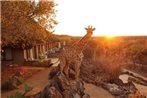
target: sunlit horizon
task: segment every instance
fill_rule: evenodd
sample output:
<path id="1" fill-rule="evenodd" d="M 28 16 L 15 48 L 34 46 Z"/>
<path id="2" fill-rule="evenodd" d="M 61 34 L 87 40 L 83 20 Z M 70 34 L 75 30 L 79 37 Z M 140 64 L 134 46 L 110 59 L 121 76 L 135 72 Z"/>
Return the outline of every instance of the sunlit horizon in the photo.
<path id="1" fill-rule="evenodd" d="M 57 20 L 59 23 L 55 28 L 55 34 L 63 35 L 82 36 L 86 34 L 86 32 L 83 27 L 87 27 L 89 25 L 93 26 L 97 29 L 93 32 L 93 36 L 147 36 L 147 1 L 145 0 L 63 0 L 55 0 L 55 3 L 59 4 L 56 7 L 57 11 Z"/>

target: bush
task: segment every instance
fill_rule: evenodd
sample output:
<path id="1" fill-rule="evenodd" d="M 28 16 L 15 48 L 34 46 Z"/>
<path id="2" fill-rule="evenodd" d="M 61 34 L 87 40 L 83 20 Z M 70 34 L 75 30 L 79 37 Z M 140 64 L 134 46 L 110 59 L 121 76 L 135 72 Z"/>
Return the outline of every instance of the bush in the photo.
<path id="1" fill-rule="evenodd" d="M 44 53 L 40 53 L 39 55 L 39 59 L 42 60 L 46 59 L 47 55 Z"/>
<path id="2" fill-rule="evenodd" d="M 16 85 L 19 85 L 23 83 L 24 82 L 24 78 L 20 77 L 19 76 L 16 80 Z"/>
<path id="3" fill-rule="evenodd" d="M 9 98 L 26 98 L 22 93 L 17 91 L 18 92 L 16 92 L 13 94 L 9 96 L 6 97 Z"/>
<path id="4" fill-rule="evenodd" d="M 26 93 L 32 90 L 33 88 L 33 87 L 27 84 L 25 84 L 25 93 Z"/>
<path id="5" fill-rule="evenodd" d="M 24 94 L 20 92 L 18 92 L 18 91 L 9 96 L 6 97 L 8 98 L 26 98 L 25 95 L 26 93 L 32 90 L 32 86 L 31 86 L 27 84 L 25 84 L 25 93 Z"/>
<path id="6" fill-rule="evenodd" d="M 2 86 L 2 89 L 5 90 L 11 90 L 15 89 L 14 85 L 13 84 L 13 78 L 12 77 L 10 78 L 6 81 L 5 82 Z"/>
<path id="7" fill-rule="evenodd" d="M 11 77 L 6 81 L 5 82 L 2 86 L 2 89 L 5 90 L 11 90 L 16 89 L 18 85 L 22 84 L 24 82 L 24 78 L 20 77 L 16 78 L 15 77 Z"/>

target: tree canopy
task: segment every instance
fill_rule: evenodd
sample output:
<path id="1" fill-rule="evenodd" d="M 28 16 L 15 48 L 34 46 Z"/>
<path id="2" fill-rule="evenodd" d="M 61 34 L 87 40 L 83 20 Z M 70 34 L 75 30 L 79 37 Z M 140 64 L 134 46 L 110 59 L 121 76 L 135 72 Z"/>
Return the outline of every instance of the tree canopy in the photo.
<path id="1" fill-rule="evenodd" d="M 48 38 L 52 35 L 51 31 L 52 32 L 54 27 L 57 23 L 57 21 L 55 19 L 55 15 L 56 11 L 55 8 L 56 4 L 52 1 L 48 0 L 50 1 L 41 1 L 37 2 L 33 1 L 1 1 L 1 24 L 2 40 L 2 47 L 5 46 L 10 46 L 25 48 L 31 46 L 37 42 L 43 42 L 48 40 Z"/>

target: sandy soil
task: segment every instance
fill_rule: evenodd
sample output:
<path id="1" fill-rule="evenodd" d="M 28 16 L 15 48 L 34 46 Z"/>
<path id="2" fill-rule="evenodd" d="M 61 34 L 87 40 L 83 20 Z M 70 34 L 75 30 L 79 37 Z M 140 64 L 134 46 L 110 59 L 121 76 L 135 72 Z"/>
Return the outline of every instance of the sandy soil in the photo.
<path id="1" fill-rule="evenodd" d="M 39 68 L 36 67 L 26 66 L 18 66 L 13 68 L 9 67 L 3 67 L 1 74 L 1 82 L 2 84 L 6 82 L 4 81 L 6 81 L 18 71 L 18 70 L 22 72 L 23 74 L 23 78 L 26 79 L 30 78 L 31 76 L 42 70 L 44 70 L 44 68 L 39 67 L 41 68 L 37 67 Z"/>
<path id="2" fill-rule="evenodd" d="M 92 84 L 90 84 L 84 83 L 85 88 L 85 92 L 89 94 L 90 96 L 90 98 L 116 98 L 113 96 L 107 91 L 103 89 Z"/>
<path id="3" fill-rule="evenodd" d="M 7 98 L 7 96 L 9 96 L 13 93 L 17 91 L 19 91 L 23 93 L 24 93 L 24 90 L 25 84 L 28 84 L 34 88 L 36 88 L 32 90 L 34 93 L 39 91 L 36 89 L 40 89 L 39 90 L 44 88 L 48 83 L 48 74 L 50 70 L 51 69 L 47 68 L 46 69 L 39 72 L 34 75 L 30 78 L 25 81 L 22 85 L 18 86 L 18 89 L 9 91 L 6 91 L 2 92 L 1 97 L 2 98 Z"/>
<path id="4" fill-rule="evenodd" d="M 136 87 L 140 92 L 142 94 L 146 96 L 147 96 L 147 86 L 142 85 L 134 83 Z M 130 76 L 126 75 L 122 75 L 119 77 L 122 81 L 123 80 L 124 83 L 127 83 L 128 77 Z"/>
<path id="5" fill-rule="evenodd" d="M 36 87 L 38 87 L 32 92 L 35 92 L 39 90 L 35 90 L 38 88 L 40 89 L 40 88 L 44 89 L 41 87 L 45 87 L 46 84 L 47 86 L 48 80 L 48 74 L 50 70 L 49 68 L 46 68 L 46 70 L 44 70 L 36 74 L 32 77 L 26 80 L 25 83 L 31 84 L 31 86 Z M 90 84 L 84 83 L 85 88 L 85 92 L 90 95 L 90 98 L 116 98 L 112 95 L 107 91 L 103 89 L 92 84 Z M 147 86 L 139 85 L 140 84 L 135 84 L 138 89 L 139 89 L 141 93 L 147 96 Z M 14 91 L 6 92 L 2 93 L 2 98 L 7 98 L 5 97 L 11 94 L 15 91 L 16 91 L 15 89 Z M 120 78 L 121 79 L 125 82 L 127 82 L 127 80 L 129 76 L 127 75 L 121 75 Z M 20 85 L 19 88 L 20 91 L 23 91 L 24 87 L 24 85 Z M 52 66 L 57 66 L 58 64 L 59 63 L 55 64 Z M 55 59 L 51 62 L 55 62 L 56 61 Z"/>

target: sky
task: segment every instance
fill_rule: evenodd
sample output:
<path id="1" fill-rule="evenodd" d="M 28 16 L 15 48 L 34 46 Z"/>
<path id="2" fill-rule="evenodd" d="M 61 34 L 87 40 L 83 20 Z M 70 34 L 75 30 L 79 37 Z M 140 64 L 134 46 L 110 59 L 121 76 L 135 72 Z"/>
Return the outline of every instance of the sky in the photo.
<path id="1" fill-rule="evenodd" d="M 91 25 L 97 29 L 93 32 L 94 37 L 95 36 L 99 36 L 103 35 L 110 36 L 121 36 L 136 35 L 147 36 L 147 0 L 54 0 L 58 5 L 57 7 L 56 5 L 57 13 L 57 20 L 59 23 L 55 28 L 55 34 L 60 34 L 76 36 L 82 36 L 86 34 L 86 30 L 84 28 L 88 26 L 89 25 Z"/>

